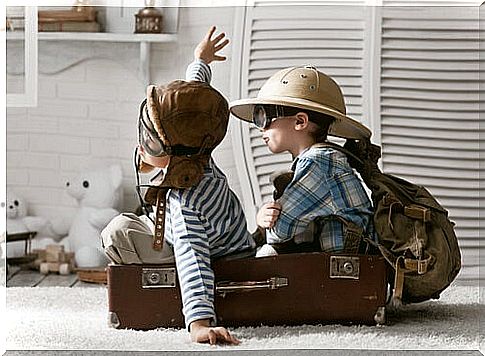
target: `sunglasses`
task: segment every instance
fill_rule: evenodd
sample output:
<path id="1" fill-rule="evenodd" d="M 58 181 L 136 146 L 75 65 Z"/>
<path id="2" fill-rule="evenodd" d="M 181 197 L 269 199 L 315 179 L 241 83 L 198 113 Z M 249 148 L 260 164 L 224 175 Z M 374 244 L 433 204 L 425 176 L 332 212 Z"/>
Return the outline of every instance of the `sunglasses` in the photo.
<path id="1" fill-rule="evenodd" d="M 146 99 L 141 103 L 140 107 L 138 123 L 138 142 L 149 155 L 158 157 L 163 156 L 167 154 L 165 148 L 156 131 L 150 119 L 146 103 L 148 103 Z"/>
<path id="2" fill-rule="evenodd" d="M 270 105 L 266 104 L 264 105 L 255 105 L 253 109 L 253 115 L 252 120 L 256 127 L 260 129 L 266 129 L 270 126 L 272 121 L 277 118 L 281 117 L 292 116 L 303 110 L 300 109 L 278 105 Z"/>

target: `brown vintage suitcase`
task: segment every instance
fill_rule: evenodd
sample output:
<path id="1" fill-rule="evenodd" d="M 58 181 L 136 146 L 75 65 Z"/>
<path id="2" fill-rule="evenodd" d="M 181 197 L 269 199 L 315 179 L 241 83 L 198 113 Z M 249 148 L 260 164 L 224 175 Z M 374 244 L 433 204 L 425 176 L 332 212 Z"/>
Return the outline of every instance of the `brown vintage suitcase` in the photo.
<path id="1" fill-rule="evenodd" d="M 219 325 L 230 326 L 286 325 L 340 323 L 347 324 L 383 324 L 385 320 L 385 308 L 387 287 L 386 278 L 386 263 L 382 257 L 367 255 L 334 255 L 318 252 L 280 255 L 271 257 L 246 259 L 215 262 L 216 290 L 215 307 Z M 161 327 L 184 327 L 180 293 L 174 265 L 109 265 L 108 270 L 108 289 L 109 321 L 111 326 L 117 328 L 129 328 L 145 330 Z"/>

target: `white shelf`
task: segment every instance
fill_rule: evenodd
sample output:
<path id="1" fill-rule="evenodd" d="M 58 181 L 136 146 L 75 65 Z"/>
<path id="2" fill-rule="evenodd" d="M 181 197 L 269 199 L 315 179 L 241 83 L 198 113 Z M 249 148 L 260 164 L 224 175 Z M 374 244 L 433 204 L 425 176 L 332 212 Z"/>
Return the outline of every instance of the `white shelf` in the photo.
<path id="1" fill-rule="evenodd" d="M 144 42 L 161 43 L 174 42 L 178 39 L 176 34 L 132 34 L 97 32 L 38 32 L 38 40 L 65 41 L 89 41 L 112 42 L 133 42 L 137 43 Z M 7 40 L 23 40 L 24 36 L 23 30 L 16 32 L 7 32 Z"/>
<path id="2" fill-rule="evenodd" d="M 177 34 L 143 34 L 92 32 L 38 32 L 38 41 L 85 41 L 123 43 L 138 43 L 140 47 L 140 60 L 139 74 L 145 84 L 150 84 L 150 49 L 151 43 L 162 43 L 177 42 Z M 17 32 L 7 32 L 7 41 L 9 40 L 16 41 L 24 39 L 24 31 L 19 31 Z"/>

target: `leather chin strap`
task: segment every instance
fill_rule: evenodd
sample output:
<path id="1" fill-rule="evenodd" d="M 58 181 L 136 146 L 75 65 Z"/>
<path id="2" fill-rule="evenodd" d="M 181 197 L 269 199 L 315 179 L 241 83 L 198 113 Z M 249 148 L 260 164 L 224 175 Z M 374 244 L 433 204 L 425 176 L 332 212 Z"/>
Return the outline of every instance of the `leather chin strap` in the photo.
<path id="1" fill-rule="evenodd" d="M 156 204 L 155 219 L 155 231 L 153 237 L 153 250 L 162 250 L 164 238 L 165 216 L 166 200 L 166 196 L 168 189 L 166 188 L 159 188 L 157 194 Z"/>
<path id="2" fill-rule="evenodd" d="M 201 156 L 201 161 L 195 161 L 187 158 L 174 156 L 172 157 L 167 171 L 158 187 L 153 186 L 148 189 L 145 195 L 144 200 L 149 204 L 155 207 L 155 229 L 153 237 L 153 249 L 160 251 L 163 247 L 165 227 L 165 221 L 166 197 L 168 190 L 173 188 L 182 189 L 192 186 L 200 181 L 203 174 L 203 169 L 204 165 L 209 158 L 206 156 Z"/>
<path id="3" fill-rule="evenodd" d="M 166 195 L 169 189 L 170 188 L 164 187 L 150 187 L 145 194 L 144 199 L 147 203 L 155 207 L 155 230 L 153 236 L 153 249 L 158 251 L 162 250 L 164 239 L 165 216 L 166 200 Z"/>

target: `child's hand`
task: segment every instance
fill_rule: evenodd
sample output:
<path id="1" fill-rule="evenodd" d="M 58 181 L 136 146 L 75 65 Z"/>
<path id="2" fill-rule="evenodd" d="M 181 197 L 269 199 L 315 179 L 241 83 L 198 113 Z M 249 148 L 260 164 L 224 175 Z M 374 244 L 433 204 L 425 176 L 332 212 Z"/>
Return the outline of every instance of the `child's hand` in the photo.
<path id="1" fill-rule="evenodd" d="M 275 224 L 278 218 L 282 208 L 280 203 L 276 202 L 271 202 L 263 205 L 257 214 L 256 221 L 258 226 L 266 229 L 268 228 L 272 228 Z"/>
<path id="2" fill-rule="evenodd" d="M 223 42 L 219 42 L 225 37 L 225 33 L 221 33 L 211 40 L 211 38 L 215 31 L 217 27 L 212 26 L 204 38 L 197 46 L 194 51 L 194 55 L 195 59 L 199 59 L 203 60 L 206 64 L 210 64 L 213 61 L 222 61 L 226 60 L 226 57 L 215 54 L 222 49 L 230 42 L 227 38 Z"/>
<path id="3" fill-rule="evenodd" d="M 198 320 L 191 323 L 190 328 L 190 332 L 191 338 L 193 342 L 201 343 L 205 343 L 207 342 L 211 345 L 215 345 L 219 343 L 234 345 L 239 345 L 240 341 L 235 337 L 230 334 L 228 330 L 223 327 L 214 327 L 208 326 L 208 320 Z"/>

